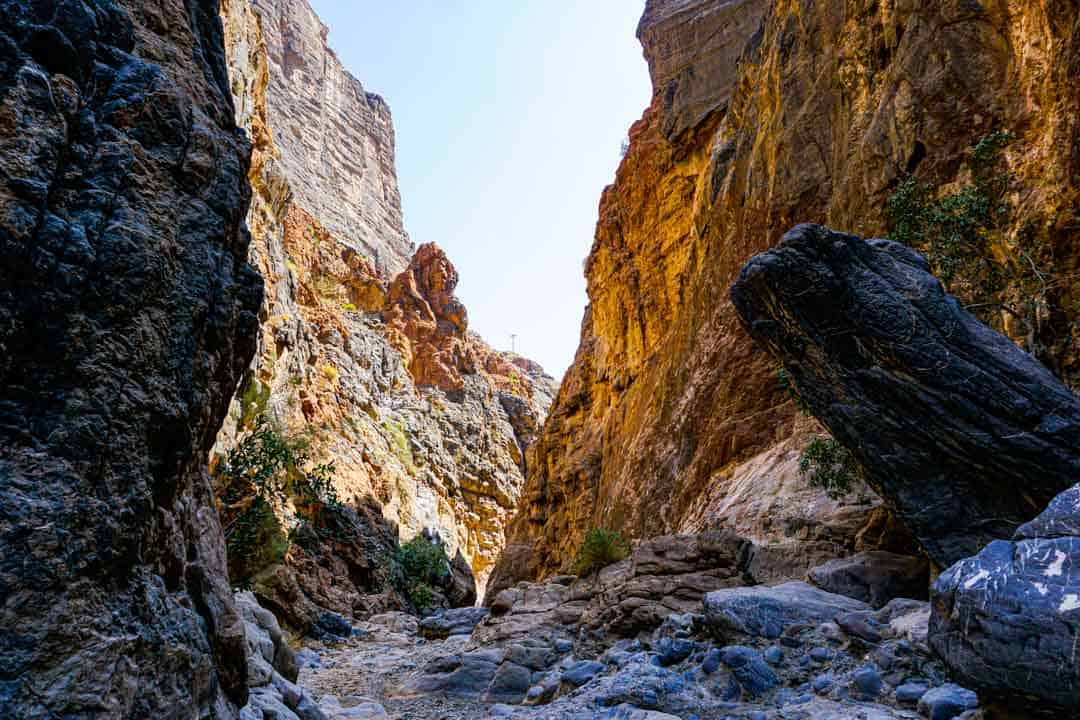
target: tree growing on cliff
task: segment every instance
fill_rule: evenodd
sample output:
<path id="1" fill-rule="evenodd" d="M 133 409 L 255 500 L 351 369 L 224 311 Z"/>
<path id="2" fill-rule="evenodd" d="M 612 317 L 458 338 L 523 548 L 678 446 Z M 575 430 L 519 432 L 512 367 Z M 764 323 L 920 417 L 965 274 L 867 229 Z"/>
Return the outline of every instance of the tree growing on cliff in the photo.
<path id="1" fill-rule="evenodd" d="M 442 542 L 434 542 L 423 534 L 419 534 L 407 542 L 399 546 L 391 559 L 391 580 L 395 587 L 406 596 L 416 609 L 421 612 L 432 604 L 435 596 L 435 588 L 450 572 L 449 562 Z"/>
<path id="2" fill-rule="evenodd" d="M 971 179 L 951 192 L 944 192 L 914 177 L 904 180 L 888 201 L 885 212 L 890 238 L 908 245 L 924 254 L 934 275 L 982 322 L 1021 341 L 1026 350 L 1043 359 L 1048 351 L 1044 330 L 1050 317 L 1053 297 L 1067 279 L 1049 269 L 1053 267 L 1052 250 L 1031 222 L 1016 226 L 1016 210 L 1009 195 L 1016 180 L 1004 164 L 1002 152 L 1015 139 L 1007 131 L 998 131 L 983 138 L 972 148 L 969 160 Z"/>
<path id="3" fill-rule="evenodd" d="M 308 521 L 319 531 L 325 526 L 321 521 L 326 510 L 341 505 L 333 484 L 334 464 L 313 464 L 300 446 L 282 437 L 264 417 L 260 417 L 252 430 L 228 452 L 213 474 L 218 485 L 230 580 L 238 586 L 247 587 L 258 572 L 282 560 L 290 545 L 290 533 L 285 530 L 279 517 L 283 509 L 291 503 L 298 517 Z"/>

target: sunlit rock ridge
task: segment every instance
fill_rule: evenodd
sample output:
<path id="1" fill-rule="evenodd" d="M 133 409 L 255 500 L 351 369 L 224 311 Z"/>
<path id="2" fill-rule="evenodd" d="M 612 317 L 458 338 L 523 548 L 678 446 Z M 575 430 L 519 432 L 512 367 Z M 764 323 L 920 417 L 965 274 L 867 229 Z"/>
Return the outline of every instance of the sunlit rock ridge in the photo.
<path id="1" fill-rule="evenodd" d="M 909 172 L 938 187 L 970 178 L 970 148 L 993 131 L 1007 129 L 1015 138 L 1004 158 L 1015 178 L 1013 231 L 1023 227 L 1059 275 L 1072 278 L 1077 270 L 1076 211 L 1080 176 L 1077 6 L 1076 2 L 922 3 L 822 0 L 798 3 L 649 0 L 638 30 L 655 88 L 650 106 L 630 130 L 629 150 L 601 200 L 594 243 L 586 267 L 589 300 L 579 346 L 534 453 L 525 493 L 494 581 L 495 587 L 565 571 L 589 527 L 614 527 L 635 538 L 714 527 L 730 527 L 765 545 L 790 547 L 794 564 L 808 560 L 823 547 L 849 550 L 889 541 L 879 531 L 891 523 L 871 492 L 858 492 L 838 505 L 798 477 L 798 456 L 815 428 L 777 384 L 777 362 L 751 341 L 736 319 L 727 291 L 743 264 L 798 222 L 817 222 L 870 237 L 883 235 L 885 203 Z M 1048 312 L 1034 347 L 1059 377 L 1076 379 L 1076 313 Z M 1052 292 L 1057 308 L 1075 308 L 1077 284 L 1065 282 Z"/>
<path id="2" fill-rule="evenodd" d="M 250 176 L 254 198 L 248 220 L 253 236 L 251 259 L 267 283 L 258 354 L 240 387 L 214 452 L 220 457 L 263 415 L 288 438 L 303 438 L 314 461 L 335 463 L 335 487 L 340 498 L 365 509 L 373 523 L 389 521 L 404 540 L 426 530 L 440 534 L 452 558 L 459 554 L 475 574 L 481 588 L 503 544 L 504 531 L 524 483 L 525 452 L 541 425 L 556 385 L 535 362 L 493 350 L 469 330 L 466 309 L 453 295 L 458 275 L 442 249 L 428 243 L 415 252 L 404 232 L 393 160 L 393 129 L 387 104 L 346 72 L 327 45 L 327 30 L 305 1 L 223 2 L 231 84 L 239 120 L 256 141 Z M 271 569 L 255 588 L 259 598 L 302 629 L 325 609 L 349 616 L 382 608 L 387 557 L 349 551 L 347 560 L 323 562 L 294 545 L 282 565 Z"/>

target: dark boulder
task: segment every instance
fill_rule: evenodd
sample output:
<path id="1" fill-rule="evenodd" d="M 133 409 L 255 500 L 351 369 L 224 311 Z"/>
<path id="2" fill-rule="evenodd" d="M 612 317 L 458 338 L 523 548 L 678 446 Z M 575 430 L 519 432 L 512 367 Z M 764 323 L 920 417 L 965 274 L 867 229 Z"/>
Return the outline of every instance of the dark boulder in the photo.
<path id="1" fill-rule="evenodd" d="M 790 582 L 775 586 L 763 586 L 728 588 L 710 592 L 705 596 L 704 611 L 706 621 L 715 633 L 724 638 L 739 637 L 777 638 L 791 625 L 816 625 L 832 621 L 839 613 L 869 611 L 869 606 L 861 601 L 830 593 L 801 582 Z"/>
<path id="2" fill-rule="evenodd" d="M 0 718 L 232 717 L 248 698 L 244 627 L 227 583 L 222 535 L 205 462 L 240 376 L 254 354 L 262 281 L 247 262 L 248 144 L 234 124 L 217 0 L 65 0 L 45 1 L 0 0 L 0 599 Z"/>
<path id="3" fill-rule="evenodd" d="M 944 567 L 978 551 L 990 540 L 1010 537 L 1017 527 L 1080 478 L 1080 400 L 1029 354 L 976 320 L 932 277 L 923 258 L 906 246 L 886 240 L 868 241 L 813 225 L 800 225 L 786 234 L 780 245 L 749 260 L 731 290 L 732 302 L 749 333 L 782 360 L 789 377 L 810 410 L 855 457 L 870 484 L 893 507 L 935 562 Z"/>
<path id="4" fill-rule="evenodd" d="M 876 608 L 881 608 L 891 600 L 899 597 L 926 600 L 928 596 L 930 568 L 926 558 L 898 554 L 882 551 L 872 551 L 832 560 L 809 571 L 808 578 L 811 583 L 827 591 L 864 601 Z"/>
<path id="5" fill-rule="evenodd" d="M 1080 666 L 1075 649 L 1080 645 L 1080 535 L 1072 534 L 1080 524 L 1080 484 L 1059 496 L 1039 518 L 1023 526 L 1013 541 L 994 541 L 978 554 L 952 566 L 940 576 L 933 589 L 929 643 L 964 682 L 1002 696 L 1017 693 L 1036 696 L 1062 707 L 1080 707 Z"/>

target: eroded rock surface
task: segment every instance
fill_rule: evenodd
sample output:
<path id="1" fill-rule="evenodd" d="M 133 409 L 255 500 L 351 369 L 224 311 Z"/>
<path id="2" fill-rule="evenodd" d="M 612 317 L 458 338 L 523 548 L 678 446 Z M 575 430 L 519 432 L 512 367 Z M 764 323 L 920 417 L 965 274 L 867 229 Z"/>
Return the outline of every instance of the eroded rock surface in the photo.
<path id="1" fill-rule="evenodd" d="M 870 236 L 884 233 L 883 211 L 898 182 L 910 171 L 934 187 L 967 178 L 966 152 L 979 140 L 1001 127 L 1018 135 L 1005 160 L 1016 179 L 1016 226 L 1034 229 L 1033 242 L 1052 249 L 1054 270 L 1066 275 L 1077 270 L 1075 212 L 1080 203 L 1080 56 L 1079 5 L 1073 0 L 1050 5 L 1029 0 L 1004 4 L 965 2 L 917 3 L 834 0 L 760 4 L 761 20 L 741 36 L 716 23 L 754 3 L 652 0 L 640 32 L 654 80 L 654 98 L 644 117 L 630 129 L 630 147 L 601 203 L 595 240 L 586 268 L 590 305 L 583 322 L 580 347 L 544 430 L 495 586 L 563 572 L 589 527 L 609 527 L 636 538 L 728 526 L 760 545 L 819 539 L 848 549 L 876 506 L 831 505 L 797 478 L 797 457 L 816 428 L 797 419 L 797 410 L 776 384 L 776 363 L 743 331 L 726 293 L 744 264 L 798 222 L 826 223 Z M 1065 378 L 1077 369 L 1075 331 L 1076 283 L 1063 283 L 1059 309 L 1044 325 L 1043 359 Z M 1019 519 L 1043 509 L 1025 502 Z M 723 61 L 734 49 L 738 62 Z"/>
<path id="2" fill-rule="evenodd" d="M 954 672 L 974 687 L 984 688 L 992 693 L 1034 695 L 1047 703 L 1072 709 L 1080 705 L 1080 669 L 1075 650 L 1080 641 L 1076 621 L 1080 614 L 1080 579 L 1072 573 L 1080 567 L 1080 484 L 1059 495 L 1039 517 L 1021 527 L 1012 541 L 994 541 L 976 555 L 954 565 L 940 576 L 933 590 L 929 641 Z"/>
<path id="3" fill-rule="evenodd" d="M 217 2 L 203 1 L 143 3 L 90 0 L 83 2 L 0 2 L 0 599 L 0 716 L 16 718 L 171 717 L 233 717 L 247 699 L 244 629 L 227 584 L 222 536 L 207 475 L 206 457 L 242 371 L 253 354 L 262 283 L 247 262 L 248 147 L 234 123 Z"/>
<path id="4" fill-rule="evenodd" d="M 1080 399 L 1031 356 L 966 312 L 929 272 L 924 259 L 908 247 L 889 241 L 867 241 L 818 226 L 800 225 L 785 235 L 779 246 L 750 260 L 731 290 L 732 299 L 750 334 L 779 358 L 812 413 L 855 455 L 871 485 L 885 498 L 935 561 L 944 566 L 979 550 L 987 541 L 1010 537 L 1017 527 L 1080 477 Z"/>
<path id="5" fill-rule="evenodd" d="M 298 204 L 316 217 L 338 241 L 365 256 L 383 278 L 392 277 L 406 268 L 413 250 L 403 226 L 394 155 L 394 131 L 389 107 L 380 96 L 365 91 L 359 81 L 347 71 L 328 44 L 328 29 L 305 0 L 250 0 L 260 16 L 271 80 L 267 89 L 268 127 L 280 152 L 280 160 Z"/>
<path id="6" fill-rule="evenodd" d="M 220 459 L 263 415 L 288 440 L 304 443 L 313 462 L 334 462 L 334 489 L 349 508 L 339 519 L 337 538 L 326 542 L 310 533 L 254 583 L 259 598 L 296 630 L 308 631 L 325 611 L 358 618 L 402 606 L 388 584 L 390 554 L 397 535 L 405 540 L 425 531 L 441 536 L 456 570 L 445 592 L 450 604 L 471 604 L 484 587 L 524 481 L 526 448 L 535 440 L 556 385 L 535 362 L 491 349 L 469 329 L 466 310 L 454 295 L 458 274 L 443 251 L 431 243 L 414 252 L 403 234 L 393 163 L 393 132 L 388 108 L 379 97 L 364 92 L 327 47 L 326 30 L 305 2 L 232 1 L 222 4 L 237 121 L 250 133 L 255 145 L 249 178 L 255 195 L 248 221 L 253 233 L 251 260 L 267 282 L 258 353 L 235 398 L 213 454 Z M 285 507 L 282 524 L 296 523 L 292 507 Z"/>

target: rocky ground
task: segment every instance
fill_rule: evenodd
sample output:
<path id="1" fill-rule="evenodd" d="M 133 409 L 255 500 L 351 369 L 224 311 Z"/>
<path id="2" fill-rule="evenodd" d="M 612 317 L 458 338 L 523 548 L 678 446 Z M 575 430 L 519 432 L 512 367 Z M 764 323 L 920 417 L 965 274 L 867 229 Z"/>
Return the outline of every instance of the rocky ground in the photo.
<path id="1" fill-rule="evenodd" d="M 298 693 L 308 699 L 309 714 L 289 711 L 301 720 L 349 718 L 509 718 L 529 720 L 604 718 L 639 720 L 746 718 L 756 720 L 805 719 L 980 718 L 977 694 L 950 683 L 945 669 L 926 643 L 931 607 L 925 600 L 884 597 L 887 588 L 904 588 L 912 573 L 899 562 L 834 561 L 811 574 L 815 583 L 845 592 L 840 595 L 798 580 L 772 585 L 753 585 L 755 546 L 730 533 L 670 536 L 641 543 L 631 557 L 589 578 L 559 577 L 544 583 L 521 583 L 498 594 L 491 607 L 444 610 L 421 620 L 400 612 L 382 613 L 343 629 L 345 637 L 331 642 L 306 640 L 296 656 Z M 255 695 L 274 694 L 280 680 Z M 293 720 L 288 713 L 272 717 Z"/>

